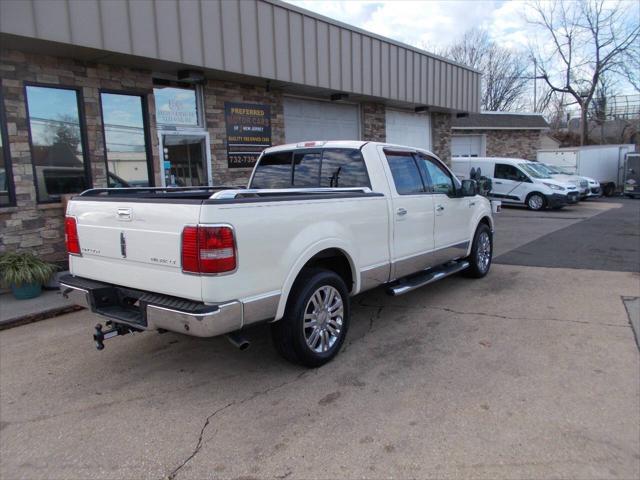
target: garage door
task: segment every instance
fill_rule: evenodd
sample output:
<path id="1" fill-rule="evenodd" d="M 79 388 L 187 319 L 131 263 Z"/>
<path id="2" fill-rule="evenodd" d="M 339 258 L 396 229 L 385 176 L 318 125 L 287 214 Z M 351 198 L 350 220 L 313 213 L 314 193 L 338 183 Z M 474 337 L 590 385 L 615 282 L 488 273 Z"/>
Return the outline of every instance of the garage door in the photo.
<path id="1" fill-rule="evenodd" d="M 291 98 L 284 98 L 285 135 L 286 143 L 294 143 L 303 141 L 322 140 L 360 140 L 359 125 L 359 113 L 357 105 L 340 104 Z"/>
<path id="2" fill-rule="evenodd" d="M 431 150 L 430 117 L 428 114 L 418 114 L 394 110 L 386 110 L 386 142 Z"/>
<path id="3" fill-rule="evenodd" d="M 484 151 L 484 135 L 454 135 L 451 142 L 452 154 L 453 157 L 459 156 L 468 157 L 481 157 L 485 156 Z"/>

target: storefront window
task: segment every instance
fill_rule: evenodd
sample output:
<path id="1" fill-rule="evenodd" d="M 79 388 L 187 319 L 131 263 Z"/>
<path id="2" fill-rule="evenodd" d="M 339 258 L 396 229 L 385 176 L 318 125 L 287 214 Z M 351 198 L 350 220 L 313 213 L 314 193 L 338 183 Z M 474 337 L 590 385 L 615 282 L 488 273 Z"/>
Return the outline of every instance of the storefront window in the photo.
<path id="1" fill-rule="evenodd" d="M 13 181 L 11 173 L 11 167 L 10 152 L 7 135 L 6 120 L 4 114 L 4 105 L 2 96 L 0 96 L 0 207 L 5 207 L 14 204 L 13 191 Z"/>
<path id="2" fill-rule="evenodd" d="M 145 108 L 143 97 L 136 95 L 109 93 L 101 93 L 101 103 L 106 151 L 105 152 L 108 174 L 108 187 L 132 187 L 149 186 L 152 177 L 148 152 L 148 137 L 144 122 Z"/>
<path id="3" fill-rule="evenodd" d="M 89 184 L 85 163 L 79 108 L 78 92 L 73 89 L 33 86 L 26 86 L 27 102 L 31 142 L 32 161 L 39 202 L 48 202 L 59 201 L 60 195 L 80 192 L 87 188 Z"/>
<path id="4" fill-rule="evenodd" d="M 199 119 L 197 103 L 197 93 L 195 88 L 186 88 L 170 86 L 155 86 L 154 92 L 156 111 L 156 122 L 160 125 L 183 126 L 183 127 L 190 126 L 194 127 L 199 125 Z"/>

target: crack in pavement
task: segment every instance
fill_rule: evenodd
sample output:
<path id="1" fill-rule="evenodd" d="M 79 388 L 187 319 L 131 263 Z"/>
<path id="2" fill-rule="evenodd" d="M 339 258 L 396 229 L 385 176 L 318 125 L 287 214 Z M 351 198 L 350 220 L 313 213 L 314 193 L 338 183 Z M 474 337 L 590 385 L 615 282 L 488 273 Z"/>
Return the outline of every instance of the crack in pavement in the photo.
<path id="1" fill-rule="evenodd" d="M 623 328 L 630 328 L 630 325 L 603 323 L 596 323 L 587 321 L 555 318 L 551 317 L 545 318 L 523 317 L 518 317 L 479 311 L 475 312 L 458 311 L 447 307 L 431 306 L 425 306 L 413 307 L 405 305 L 391 305 L 381 306 L 362 302 L 358 304 L 365 307 L 379 308 L 381 313 L 383 307 L 393 307 L 406 310 L 437 310 L 460 315 L 469 315 L 482 316 L 510 320 L 548 321 L 567 323 L 573 323 L 600 326 L 605 326 Z"/>
<path id="2" fill-rule="evenodd" d="M 229 403 L 224 406 L 217 409 L 206 417 L 205 421 L 200 431 L 195 447 L 190 455 L 167 475 L 163 478 L 167 480 L 174 480 L 181 469 L 184 467 L 199 453 L 205 442 L 204 437 L 205 432 L 211 421 L 215 416 L 234 406 L 238 406 L 250 401 L 260 396 L 268 394 L 273 391 L 281 388 L 285 386 L 296 382 L 311 371 L 307 370 L 299 374 L 293 379 L 254 393 L 245 398 L 238 401 L 234 401 Z"/>

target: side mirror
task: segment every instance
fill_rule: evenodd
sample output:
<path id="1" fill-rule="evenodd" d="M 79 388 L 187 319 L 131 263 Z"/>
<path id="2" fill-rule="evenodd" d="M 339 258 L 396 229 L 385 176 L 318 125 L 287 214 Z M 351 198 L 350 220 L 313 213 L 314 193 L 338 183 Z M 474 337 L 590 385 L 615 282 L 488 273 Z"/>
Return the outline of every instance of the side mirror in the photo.
<path id="1" fill-rule="evenodd" d="M 465 179 L 461 181 L 461 196 L 465 197 L 470 196 L 475 196 L 478 190 L 477 185 L 477 181 L 469 179 Z"/>

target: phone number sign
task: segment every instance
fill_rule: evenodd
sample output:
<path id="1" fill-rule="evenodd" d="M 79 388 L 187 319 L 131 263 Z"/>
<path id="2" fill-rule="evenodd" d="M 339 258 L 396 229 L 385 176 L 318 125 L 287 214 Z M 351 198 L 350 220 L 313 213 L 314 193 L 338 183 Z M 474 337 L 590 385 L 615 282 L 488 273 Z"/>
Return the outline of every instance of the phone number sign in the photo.
<path id="1" fill-rule="evenodd" d="M 225 101 L 225 115 L 227 139 L 227 154 L 228 168 L 252 168 L 263 150 L 271 145 L 271 123 L 270 106 L 259 104 L 231 103 Z"/>

